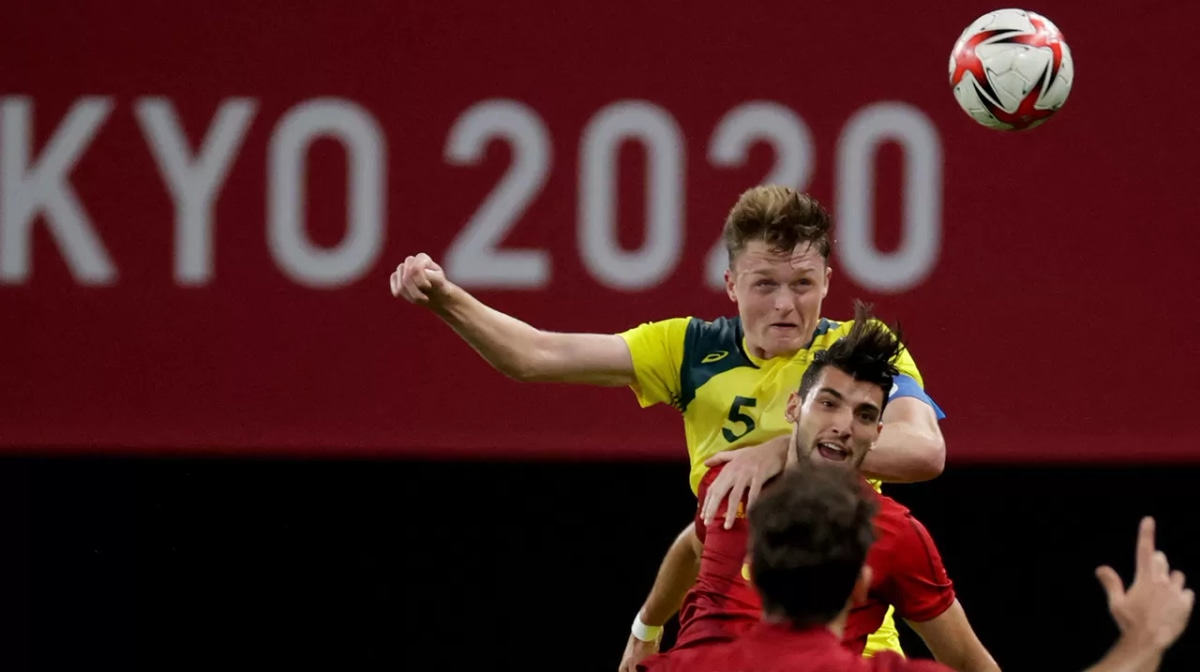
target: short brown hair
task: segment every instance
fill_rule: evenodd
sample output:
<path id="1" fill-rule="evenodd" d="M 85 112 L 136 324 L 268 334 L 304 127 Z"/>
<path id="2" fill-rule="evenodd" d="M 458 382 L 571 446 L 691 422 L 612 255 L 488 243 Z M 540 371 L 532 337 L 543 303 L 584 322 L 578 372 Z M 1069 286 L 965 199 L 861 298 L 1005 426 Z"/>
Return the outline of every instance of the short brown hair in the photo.
<path id="1" fill-rule="evenodd" d="M 788 187 L 776 185 L 756 186 L 744 192 L 730 211 L 723 228 L 723 236 L 731 267 L 735 257 L 751 240 L 763 240 L 773 252 L 791 253 L 798 244 L 806 242 L 813 246 L 827 262 L 831 249 L 830 231 L 832 222 L 830 215 L 816 199 Z"/>
<path id="2" fill-rule="evenodd" d="M 783 616 L 796 625 L 802 627 L 827 624 L 845 608 L 875 538 L 873 519 L 878 510 L 878 500 L 856 470 L 808 464 L 791 467 L 771 485 L 748 512 L 752 577 L 767 613 Z"/>

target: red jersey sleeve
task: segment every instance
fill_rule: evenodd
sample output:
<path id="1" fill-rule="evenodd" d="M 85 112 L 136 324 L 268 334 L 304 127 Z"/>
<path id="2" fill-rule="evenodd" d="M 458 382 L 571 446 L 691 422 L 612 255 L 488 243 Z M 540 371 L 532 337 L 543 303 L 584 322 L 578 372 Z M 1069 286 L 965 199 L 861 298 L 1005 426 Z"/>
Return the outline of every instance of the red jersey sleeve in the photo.
<path id="1" fill-rule="evenodd" d="M 886 598 L 895 608 L 897 615 L 908 620 L 920 622 L 932 619 L 940 615 L 953 604 L 955 597 L 953 585 L 945 570 L 940 554 L 926 528 L 906 510 L 889 523 L 895 525 L 896 543 L 888 558 L 890 570 L 880 589 Z"/>

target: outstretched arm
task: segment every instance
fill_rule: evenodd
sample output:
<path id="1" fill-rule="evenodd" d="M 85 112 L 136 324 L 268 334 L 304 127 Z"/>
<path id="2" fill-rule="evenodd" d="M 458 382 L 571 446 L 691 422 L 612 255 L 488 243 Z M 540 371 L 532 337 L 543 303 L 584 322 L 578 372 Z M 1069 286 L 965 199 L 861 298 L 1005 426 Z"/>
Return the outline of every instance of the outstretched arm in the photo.
<path id="1" fill-rule="evenodd" d="M 616 334 L 574 334 L 543 331 L 486 305 L 447 279 L 442 269 L 424 253 L 406 259 L 390 277 L 392 295 L 431 309 L 497 370 L 518 381 L 544 381 L 616 386 L 627 386 L 636 383 L 633 361 L 626 341 Z"/>
<path id="2" fill-rule="evenodd" d="M 694 524 L 689 524 L 677 537 L 664 557 L 649 595 L 638 613 L 637 619 L 649 631 L 641 633 L 646 639 L 639 637 L 637 632 L 630 635 L 618 672 L 634 672 L 638 663 L 657 652 L 661 638 L 662 626 L 679 611 L 688 592 L 695 583 L 699 571 L 702 546 L 695 532 Z"/>

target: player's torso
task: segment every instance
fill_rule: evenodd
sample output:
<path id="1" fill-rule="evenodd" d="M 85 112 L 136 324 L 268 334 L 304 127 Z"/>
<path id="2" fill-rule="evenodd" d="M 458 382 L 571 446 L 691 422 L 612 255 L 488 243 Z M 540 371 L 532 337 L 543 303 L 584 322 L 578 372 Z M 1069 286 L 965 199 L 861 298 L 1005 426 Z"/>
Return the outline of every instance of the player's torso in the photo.
<path id="1" fill-rule="evenodd" d="M 759 361 L 746 354 L 743 348 L 743 333 L 739 319 L 722 319 L 703 324 L 689 335 L 681 370 L 682 405 L 686 436 L 692 466 L 691 483 L 694 492 L 707 469 L 702 463 L 719 452 L 761 443 L 789 432 L 790 426 L 784 416 L 788 395 L 796 390 L 814 352 L 825 349 L 848 331 L 852 322 L 840 323 L 822 319 L 811 345 L 792 356 Z"/>

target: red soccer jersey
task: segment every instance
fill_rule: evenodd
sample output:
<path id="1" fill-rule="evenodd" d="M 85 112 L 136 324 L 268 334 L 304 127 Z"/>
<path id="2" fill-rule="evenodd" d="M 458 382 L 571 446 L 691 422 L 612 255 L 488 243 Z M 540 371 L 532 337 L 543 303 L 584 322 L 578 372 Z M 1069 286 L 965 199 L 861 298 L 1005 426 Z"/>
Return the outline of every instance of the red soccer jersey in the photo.
<path id="1" fill-rule="evenodd" d="M 885 651 L 871 658 L 865 658 L 844 647 L 832 632 L 824 628 L 802 628 L 770 623 L 758 623 L 734 641 L 714 645 L 676 651 L 673 655 L 656 656 L 657 660 L 647 667 L 654 672 L 952 672 L 949 668 L 931 660 L 908 660 L 891 651 Z"/>
<path id="2" fill-rule="evenodd" d="M 869 636 L 881 627 L 889 605 L 894 606 L 896 615 L 917 622 L 929 620 L 943 613 L 955 600 L 954 590 L 935 545 L 924 526 L 903 506 L 889 497 L 880 494 L 880 509 L 874 521 L 878 538 L 868 553 L 867 564 L 873 569 L 873 578 L 867 601 L 852 610 L 845 629 L 844 645 L 854 654 L 861 654 Z M 732 640 L 758 623 L 762 612 L 761 601 L 746 572 L 748 537 L 748 522 L 741 510 L 732 529 L 725 530 L 723 509 L 706 528 L 697 516 L 696 529 L 704 548 L 697 581 L 686 597 L 680 613 L 680 629 L 675 649 L 679 649 Z M 709 485 L 720 471 L 720 466 L 708 472 L 700 485 L 699 501 L 703 503 Z"/>

